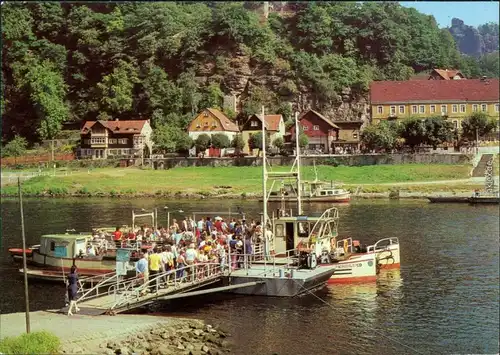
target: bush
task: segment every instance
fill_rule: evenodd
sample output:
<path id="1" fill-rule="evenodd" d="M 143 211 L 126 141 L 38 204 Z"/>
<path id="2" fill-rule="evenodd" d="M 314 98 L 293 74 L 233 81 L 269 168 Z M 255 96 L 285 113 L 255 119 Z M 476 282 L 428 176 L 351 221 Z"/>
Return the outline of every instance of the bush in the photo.
<path id="1" fill-rule="evenodd" d="M 58 353 L 61 344 L 59 338 L 51 333 L 44 331 L 22 334 L 23 335 L 16 337 L 7 337 L 0 341 L 0 352 L 7 354 L 37 354 Z"/>

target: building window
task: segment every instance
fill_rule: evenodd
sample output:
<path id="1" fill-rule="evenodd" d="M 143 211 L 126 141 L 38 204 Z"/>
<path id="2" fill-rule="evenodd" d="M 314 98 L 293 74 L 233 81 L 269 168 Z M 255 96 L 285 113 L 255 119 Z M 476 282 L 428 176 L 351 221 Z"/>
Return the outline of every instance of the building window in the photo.
<path id="1" fill-rule="evenodd" d="M 416 114 L 418 111 L 417 107 L 418 106 L 414 105 L 412 107 L 412 114 Z"/>
<path id="2" fill-rule="evenodd" d="M 352 139 L 356 139 L 354 140 L 358 139 L 358 133 L 353 133 L 352 137 L 354 138 Z"/>
<path id="3" fill-rule="evenodd" d="M 455 129 L 458 129 L 458 120 L 453 120 L 453 125 Z"/>
<path id="4" fill-rule="evenodd" d="M 106 142 L 106 138 L 104 137 L 92 137 L 91 140 L 91 144 L 105 144 Z"/>
<path id="5" fill-rule="evenodd" d="M 204 126 L 208 127 L 209 126 L 209 122 L 207 121 L 205 121 L 204 124 Z"/>
<path id="6" fill-rule="evenodd" d="M 258 126 L 258 122 L 256 121 L 251 121 L 251 127 L 257 127 Z"/>
<path id="7" fill-rule="evenodd" d="M 127 144 L 127 138 L 122 138 L 124 139 L 118 139 L 118 144 L 123 144 L 121 145 L 126 144 Z"/>
<path id="8" fill-rule="evenodd" d="M 390 113 L 391 115 L 395 115 L 396 113 L 396 106 L 391 106 L 390 109 Z"/>
<path id="9" fill-rule="evenodd" d="M 453 113 L 457 113 L 458 111 L 458 105 L 454 104 L 452 106 L 452 111 Z"/>
<path id="10" fill-rule="evenodd" d="M 441 105 L 441 113 L 446 113 L 447 111 L 447 106 L 445 105 Z"/>
<path id="11" fill-rule="evenodd" d="M 196 128 L 201 128 L 201 127 L 200 123 L 197 123 L 196 126 Z"/>
<path id="12" fill-rule="evenodd" d="M 473 112 L 477 112 L 478 110 L 478 105 L 477 104 L 473 104 L 472 107 Z"/>
<path id="13" fill-rule="evenodd" d="M 482 104 L 481 107 L 482 112 L 486 112 L 487 110 L 487 104 Z"/>
<path id="14" fill-rule="evenodd" d="M 435 105 L 431 105 L 430 108 L 430 113 L 435 113 L 436 111 L 436 106 Z"/>
<path id="15" fill-rule="evenodd" d="M 208 117 L 208 113 L 206 112 L 204 112 L 203 117 Z"/>
<path id="16" fill-rule="evenodd" d="M 217 124 L 214 120 L 212 123 L 212 127 L 217 127 Z"/>
<path id="17" fill-rule="evenodd" d="M 108 139 L 108 143 L 111 144 L 116 144 L 117 143 L 117 139 Z"/>
<path id="18" fill-rule="evenodd" d="M 379 114 L 383 114 L 383 106 L 378 106 L 377 109 L 377 113 Z"/>
<path id="19" fill-rule="evenodd" d="M 495 104 L 495 112 L 499 112 L 500 110 L 500 104 Z"/>
<path id="20" fill-rule="evenodd" d="M 462 104 L 460 106 L 460 111 L 461 113 L 465 113 L 466 111 L 466 105 Z"/>
<path id="21" fill-rule="evenodd" d="M 419 108 L 419 112 L 420 114 L 424 114 L 425 112 L 425 107 L 424 105 L 420 105 Z"/>
<path id="22" fill-rule="evenodd" d="M 319 125 L 314 125 L 313 128 L 313 130 L 318 131 L 319 131 Z"/>
<path id="23" fill-rule="evenodd" d="M 302 126 L 303 130 L 303 131 L 307 131 L 308 130 L 308 126 L 304 126 L 306 125 Z"/>
<path id="24" fill-rule="evenodd" d="M 90 139 L 84 139 L 84 144 L 89 145 L 90 143 Z"/>
<path id="25" fill-rule="evenodd" d="M 399 108 L 399 112 L 400 114 L 404 114 L 405 112 L 405 107 L 404 105 L 400 105 Z"/>

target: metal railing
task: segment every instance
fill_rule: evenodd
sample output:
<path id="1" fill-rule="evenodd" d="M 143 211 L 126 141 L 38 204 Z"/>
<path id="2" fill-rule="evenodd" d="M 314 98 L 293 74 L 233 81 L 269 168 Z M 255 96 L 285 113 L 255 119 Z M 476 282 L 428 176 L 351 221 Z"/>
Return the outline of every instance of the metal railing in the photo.
<path id="1" fill-rule="evenodd" d="M 207 262 L 205 263 L 197 263 L 166 271 L 157 274 L 152 278 L 145 280 L 141 277 L 135 277 L 120 284 L 118 291 L 121 291 L 121 295 L 110 308 L 112 310 L 133 302 L 141 301 L 141 299 L 147 299 L 146 294 L 157 294 L 163 289 L 169 290 L 172 292 L 186 287 L 195 285 L 219 278 L 225 274 L 225 267 L 219 263 Z"/>

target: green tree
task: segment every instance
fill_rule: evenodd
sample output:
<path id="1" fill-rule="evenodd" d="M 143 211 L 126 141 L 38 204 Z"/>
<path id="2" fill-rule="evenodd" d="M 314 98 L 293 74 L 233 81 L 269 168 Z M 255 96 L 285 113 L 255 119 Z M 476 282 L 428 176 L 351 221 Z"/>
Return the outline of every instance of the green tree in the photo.
<path id="1" fill-rule="evenodd" d="M 153 132 L 153 139 L 155 150 L 166 153 L 183 152 L 188 150 L 193 147 L 194 143 L 187 133 L 179 128 L 171 125 L 158 125 Z"/>
<path id="2" fill-rule="evenodd" d="M 282 137 L 277 137 L 273 142 L 273 144 L 276 148 L 280 149 L 280 150 L 284 148 L 284 139 Z"/>
<path id="3" fill-rule="evenodd" d="M 394 122 L 383 121 L 378 124 L 368 126 L 361 132 L 361 141 L 367 150 L 384 150 L 387 152 L 389 152 L 397 146 L 398 140 L 398 128 Z"/>
<path id="4" fill-rule="evenodd" d="M 43 61 L 32 66 L 26 75 L 25 81 L 29 91 L 32 103 L 36 108 L 36 112 L 40 122 L 37 131 L 42 139 L 53 139 L 61 129 L 63 122 L 68 118 L 69 112 L 67 104 L 65 100 L 66 88 L 62 74 L 58 71 L 50 61 Z"/>
<path id="5" fill-rule="evenodd" d="M 2 150 L 2 155 L 8 157 L 14 157 L 15 163 L 17 163 L 17 157 L 24 155 L 26 151 L 27 147 L 27 140 L 23 137 L 16 135 L 13 139 L 4 146 Z"/>
<path id="6" fill-rule="evenodd" d="M 479 139 L 493 131 L 496 127 L 496 121 L 492 118 L 482 112 L 473 112 L 470 116 L 465 118 L 462 122 L 462 136 L 470 140 L 476 140 L 476 133 Z"/>
<path id="7" fill-rule="evenodd" d="M 230 146 L 230 141 L 228 137 L 224 134 L 222 133 L 218 133 L 211 136 L 212 147 L 220 149 L 227 148 Z"/>
<path id="8" fill-rule="evenodd" d="M 203 90 L 201 103 L 201 107 L 206 108 L 215 108 L 220 109 L 222 106 L 224 95 L 221 89 L 219 84 L 215 83 L 212 83 Z"/>
<path id="9" fill-rule="evenodd" d="M 237 134 L 233 139 L 231 142 L 231 146 L 234 148 L 235 148 L 236 153 L 240 153 L 244 148 L 245 147 L 245 143 L 241 135 L 242 134 Z"/>
<path id="10" fill-rule="evenodd" d="M 425 126 L 423 120 L 419 118 L 413 117 L 409 117 L 411 118 L 406 119 L 401 122 L 401 128 L 400 135 L 404 140 L 406 145 L 408 145 L 414 151 L 415 147 L 425 142 L 426 142 L 426 135 Z"/>
<path id="11" fill-rule="evenodd" d="M 133 92 L 134 86 L 138 81 L 137 72 L 134 66 L 130 63 L 120 60 L 117 67 L 113 69 L 112 73 L 103 77 L 103 79 L 97 86 L 102 96 L 101 102 L 102 102 L 106 110 L 111 113 L 123 113 L 123 112 L 132 110 L 133 98 Z"/>
<path id="12" fill-rule="evenodd" d="M 435 150 L 438 145 L 446 142 L 450 142 L 453 138 L 453 134 L 454 128 L 452 122 L 448 121 L 442 117 L 437 116 L 435 117 L 430 117 L 425 119 L 424 122 L 425 136 L 424 143 L 431 145 Z"/>
<path id="13" fill-rule="evenodd" d="M 207 134 L 200 134 L 196 139 L 194 143 L 197 150 L 197 151 L 202 153 L 202 155 L 204 155 L 207 148 L 208 149 L 210 147 L 211 143 L 211 137 Z"/>
<path id="14" fill-rule="evenodd" d="M 257 156 L 260 156 L 260 154 L 263 148 L 263 145 L 262 132 L 258 132 L 256 133 L 250 134 L 249 138 L 248 143 L 250 150 L 257 149 L 258 149 L 258 153 Z M 266 134 L 266 149 L 270 147 L 270 135 L 267 131 Z"/>
<path id="15" fill-rule="evenodd" d="M 307 147 L 309 143 L 309 137 L 303 132 L 299 134 L 299 147 L 302 148 L 302 149 Z"/>

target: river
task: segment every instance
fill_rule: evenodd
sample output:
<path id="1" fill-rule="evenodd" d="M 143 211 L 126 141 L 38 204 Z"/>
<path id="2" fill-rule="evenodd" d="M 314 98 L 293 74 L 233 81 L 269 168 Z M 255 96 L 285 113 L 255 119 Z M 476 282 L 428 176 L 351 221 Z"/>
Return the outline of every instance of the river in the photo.
<path id="1" fill-rule="evenodd" d="M 383 237 L 398 237 L 401 244 L 401 270 L 382 273 L 377 283 L 330 286 L 311 294 L 291 299 L 221 295 L 207 295 L 174 301 L 148 310 L 162 315 L 199 318 L 230 331 L 236 354 L 320 354 L 499 353 L 499 207 L 441 204 L 430 204 L 425 201 L 380 201 L 359 200 L 339 207 L 341 219 L 340 233 L 369 244 Z M 184 214 L 175 211 L 225 211 L 239 207 L 250 216 L 258 217 L 260 204 L 254 201 L 217 200 L 187 201 L 181 202 L 149 199 L 26 199 L 24 204 L 27 244 L 38 244 L 40 234 L 64 232 L 68 228 L 84 231 L 96 226 L 130 223 L 132 210 L 159 208 L 159 218 L 166 221 L 166 205 L 175 218 Z M 3 199 L 1 207 L 2 231 L 1 313 L 24 311 L 22 279 L 8 257 L 7 248 L 21 245 L 19 205 L 16 200 Z M 65 299 L 63 286 L 32 282 L 29 286 L 31 311 L 60 307 Z M 326 205 L 306 206 L 306 210 L 321 211 Z"/>

